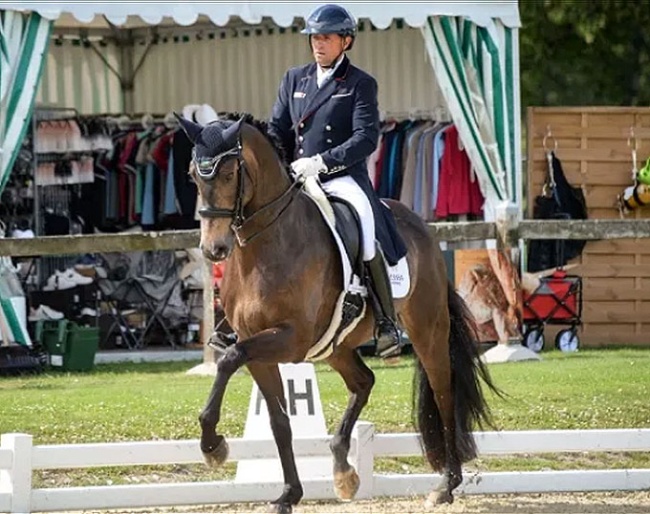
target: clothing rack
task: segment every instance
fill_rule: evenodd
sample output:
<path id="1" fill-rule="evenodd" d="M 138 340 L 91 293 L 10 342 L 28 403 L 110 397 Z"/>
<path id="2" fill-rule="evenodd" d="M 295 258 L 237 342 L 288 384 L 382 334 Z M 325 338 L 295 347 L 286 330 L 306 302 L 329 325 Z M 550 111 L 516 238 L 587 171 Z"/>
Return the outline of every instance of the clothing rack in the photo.
<path id="1" fill-rule="evenodd" d="M 33 120 L 34 122 L 45 121 L 60 121 L 77 118 L 80 116 L 78 111 L 74 108 L 50 107 L 38 106 L 34 109 Z"/>
<path id="2" fill-rule="evenodd" d="M 135 128 L 139 128 L 143 129 L 152 128 L 156 126 L 164 126 L 169 129 L 174 129 L 178 126 L 178 122 L 174 115 L 171 112 L 164 115 L 157 114 L 157 115 L 146 113 L 140 116 L 136 115 L 132 117 L 127 115 L 113 116 L 105 116 L 104 118 L 107 123 L 123 131 Z"/>
<path id="3" fill-rule="evenodd" d="M 380 111 L 380 119 L 383 121 L 394 121 L 419 120 L 433 120 L 443 122 L 448 122 L 452 121 L 450 114 L 447 108 L 443 106 L 439 106 L 431 109 L 413 109 L 406 111 Z"/>

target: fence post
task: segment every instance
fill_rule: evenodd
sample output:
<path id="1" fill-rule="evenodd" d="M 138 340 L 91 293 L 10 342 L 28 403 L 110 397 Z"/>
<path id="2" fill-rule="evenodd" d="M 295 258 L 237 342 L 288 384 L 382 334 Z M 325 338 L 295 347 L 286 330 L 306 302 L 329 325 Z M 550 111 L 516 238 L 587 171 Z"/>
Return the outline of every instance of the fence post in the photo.
<path id="1" fill-rule="evenodd" d="M 353 446 L 352 459 L 352 463 L 356 469 L 360 479 L 360 484 L 359 489 L 355 497 L 357 499 L 365 499 L 372 498 L 374 494 L 374 455 L 373 444 L 375 429 L 374 424 L 364 421 L 358 421 L 355 425 L 352 435 Z"/>
<path id="2" fill-rule="evenodd" d="M 25 434 L 2 434 L 0 441 L 0 447 L 12 450 L 13 454 L 11 467 L 7 470 L 0 471 L 0 488 L 9 491 L 11 498 L 11 513 L 31 513 L 32 466 L 32 436 Z"/>

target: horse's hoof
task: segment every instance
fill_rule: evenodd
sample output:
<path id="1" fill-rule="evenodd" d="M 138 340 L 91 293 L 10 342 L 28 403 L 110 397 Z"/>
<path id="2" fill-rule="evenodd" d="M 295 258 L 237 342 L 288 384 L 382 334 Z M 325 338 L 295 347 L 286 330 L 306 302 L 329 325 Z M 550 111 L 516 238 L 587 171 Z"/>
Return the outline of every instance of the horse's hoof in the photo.
<path id="1" fill-rule="evenodd" d="M 334 472 L 334 489 L 338 498 L 343 501 L 349 501 L 354 498 L 359 488 L 360 480 L 358 475 L 354 467 L 350 467 L 346 472 Z"/>
<path id="2" fill-rule="evenodd" d="M 292 512 L 292 508 L 291 504 L 285 503 L 271 503 L 268 512 L 272 513 L 281 514 L 291 514 Z"/>
<path id="3" fill-rule="evenodd" d="M 220 467 L 227 460 L 229 452 L 229 447 L 224 437 L 222 436 L 217 436 L 220 440 L 216 447 L 211 450 L 207 452 L 203 451 L 203 456 L 206 463 L 209 467 Z"/>
<path id="4" fill-rule="evenodd" d="M 425 503 L 425 509 L 430 510 L 434 508 L 435 506 L 445 504 L 452 504 L 454 500 L 453 494 L 447 491 L 440 491 L 438 492 L 432 492 L 428 497 Z"/>

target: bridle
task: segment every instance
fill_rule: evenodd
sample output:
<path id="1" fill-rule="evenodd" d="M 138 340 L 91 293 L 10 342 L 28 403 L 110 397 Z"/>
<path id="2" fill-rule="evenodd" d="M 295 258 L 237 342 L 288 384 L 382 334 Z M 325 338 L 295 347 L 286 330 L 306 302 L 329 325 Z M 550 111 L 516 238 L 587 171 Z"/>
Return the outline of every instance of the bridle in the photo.
<path id="1" fill-rule="evenodd" d="M 238 137 L 236 145 L 232 148 L 210 159 L 209 166 L 203 165 L 203 171 L 197 159 L 194 151 L 193 160 L 197 174 L 202 180 L 209 181 L 216 177 L 219 167 L 223 161 L 232 157 L 237 157 L 237 184 L 235 204 L 233 209 L 228 209 L 205 206 L 199 209 L 198 214 L 203 218 L 211 219 L 228 218 L 232 220 L 231 227 L 240 246 L 244 246 L 271 226 L 282 214 L 292 202 L 295 197 L 295 193 L 304 185 L 298 181 L 294 181 L 289 188 L 277 198 L 259 209 L 246 218 L 244 214 L 244 174 L 250 175 L 242 154 L 241 138 Z M 261 215 L 270 211 L 275 214 L 268 223 L 258 227 Z"/>
<path id="2" fill-rule="evenodd" d="M 201 166 L 195 155 L 195 148 L 193 151 L 193 159 L 198 176 L 205 181 L 210 181 L 215 178 L 219 168 L 223 161 L 233 156 L 237 156 L 238 166 L 238 178 L 235 204 L 233 209 L 229 209 L 217 208 L 208 206 L 202 207 L 198 211 L 200 216 L 206 218 L 231 218 L 233 222 L 233 228 L 238 228 L 242 226 L 244 222 L 243 207 L 244 183 L 244 172 L 248 173 L 246 165 L 241 152 L 242 148 L 240 139 L 238 138 L 237 143 L 234 147 L 218 155 L 211 159 L 208 173 L 203 171 Z"/>

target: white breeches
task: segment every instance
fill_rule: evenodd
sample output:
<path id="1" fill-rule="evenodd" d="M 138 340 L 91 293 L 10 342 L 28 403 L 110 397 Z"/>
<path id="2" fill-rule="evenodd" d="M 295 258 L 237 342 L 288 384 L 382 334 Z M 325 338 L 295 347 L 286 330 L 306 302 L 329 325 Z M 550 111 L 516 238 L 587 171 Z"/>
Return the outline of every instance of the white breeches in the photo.
<path id="1" fill-rule="evenodd" d="M 376 256 L 375 237 L 375 229 L 374 218 L 372 208 L 368 198 L 361 188 L 351 176 L 344 176 L 335 178 L 322 184 L 324 191 L 328 194 L 340 198 L 349 202 L 356 210 L 361 221 L 363 260 L 368 262 Z"/>

